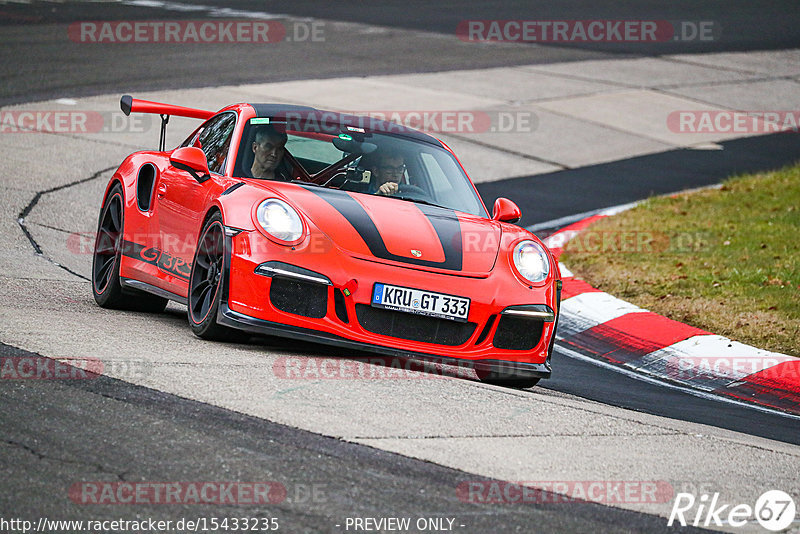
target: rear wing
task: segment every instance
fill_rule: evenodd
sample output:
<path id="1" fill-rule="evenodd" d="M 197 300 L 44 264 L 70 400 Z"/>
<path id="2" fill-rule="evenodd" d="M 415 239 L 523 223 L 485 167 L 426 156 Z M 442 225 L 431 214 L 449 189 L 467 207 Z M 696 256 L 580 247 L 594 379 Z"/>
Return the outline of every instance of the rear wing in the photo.
<path id="1" fill-rule="evenodd" d="M 165 144 L 166 126 L 169 121 L 169 117 L 172 115 L 205 120 L 213 116 L 215 112 L 143 100 L 135 99 L 129 95 L 123 95 L 120 100 L 120 108 L 125 115 L 129 116 L 131 112 L 160 114 L 161 120 L 161 126 L 159 148 L 160 152 L 165 150 Z"/>

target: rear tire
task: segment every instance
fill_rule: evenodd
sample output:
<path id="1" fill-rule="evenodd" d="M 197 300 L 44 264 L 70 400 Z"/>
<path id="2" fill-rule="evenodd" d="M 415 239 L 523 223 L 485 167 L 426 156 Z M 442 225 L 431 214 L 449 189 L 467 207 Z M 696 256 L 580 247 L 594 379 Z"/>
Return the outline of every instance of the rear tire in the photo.
<path id="1" fill-rule="evenodd" d="M 227 341 L 233 339 L 236 330 L 217 324 L 216 319 L 220 304 L 222 283 L 226 274 L 224 270 L 224 230 L 221 215 L 217 213 L 206 221 L 200 234 L 190 275 L 187 311 L 188 320 L 194 334 L 203 339 L 219 341 Z"/>
<path id="2" fill-rule="evenodd" d="M 117 182 L 111 189 L 100 212 L 93 255 L 92 274 L 92 285 L 94 300 L 102 308 L 159 313 L 165 309 L 168 299 L 131 289 L 123 289 L 120 278 L 120 263 L 123 249 L 124 221 L 124 200 L 122 188 Z"/>

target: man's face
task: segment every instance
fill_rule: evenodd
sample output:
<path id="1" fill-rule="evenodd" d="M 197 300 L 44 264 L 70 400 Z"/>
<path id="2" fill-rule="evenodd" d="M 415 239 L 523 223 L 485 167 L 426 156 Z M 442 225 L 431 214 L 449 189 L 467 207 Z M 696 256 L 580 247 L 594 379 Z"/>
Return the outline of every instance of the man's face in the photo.
<path id="1" fill-rule="evenodd" d="M 386 157 L 381 159 L 376 169 L 378 186 L 388 182 L 394 182 L 398 183 L 401 181 L 405 168 L 403 157 Z"/>
<path id="2" fill-rule="evenodd" d="M 253 142 L 253 149 L 255 160 L 258 166 L 266 170 L 274 170 L 282 159 L 284 152 L 284 147 L 285 143 L 282 139 L 273 137 L 265 137 L 259 142 Z"/>

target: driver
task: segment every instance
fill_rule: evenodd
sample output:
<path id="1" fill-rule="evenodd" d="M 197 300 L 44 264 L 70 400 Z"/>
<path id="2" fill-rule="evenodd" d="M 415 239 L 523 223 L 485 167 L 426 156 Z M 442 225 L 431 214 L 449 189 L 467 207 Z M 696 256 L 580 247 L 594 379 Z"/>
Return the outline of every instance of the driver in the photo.
<path id="1" fill-rule="evenodd" d="M 283 158 L 285 151 L 285 145 L 288 138 L 286 133 L 277 131 L 271 124 L 257 127 L 252 147 L 254 158 L 250 171 L 251 177 L 272 180 L 287 181 L 291 179 Z"/>
<path id="2" fill-rule="evenodd" d="M 400 182 L 403 178 L 406 169 L 403 156 L 396 152 L 384 152 L 377 157 L 375 163 L 370 170 L 372 171 L 373 177 L 369 193 L 388 196 L 398 193 Z"/>

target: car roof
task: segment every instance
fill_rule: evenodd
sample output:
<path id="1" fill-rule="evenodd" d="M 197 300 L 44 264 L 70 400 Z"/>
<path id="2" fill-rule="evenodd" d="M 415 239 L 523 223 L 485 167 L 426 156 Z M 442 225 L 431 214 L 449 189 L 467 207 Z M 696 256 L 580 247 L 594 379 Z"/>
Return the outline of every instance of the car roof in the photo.
<path id="1" fill-rule="evenodd" d="M 279 117 L 283 114 L 294 113 L 311 115 L 319 122 L 332 128 L 344 128 L 348 126 L 363 129 L 367 132 L 378 133 L 397 136 L 424 142 L 440 147 L 445 147 L 437 138 L 400 124 L 364 115 L 355 115 L 319 109 L 307 106 L 292 105 L 271 103 L 250 103 L 249 105 L 254 109 L 257 117 Z"/>

